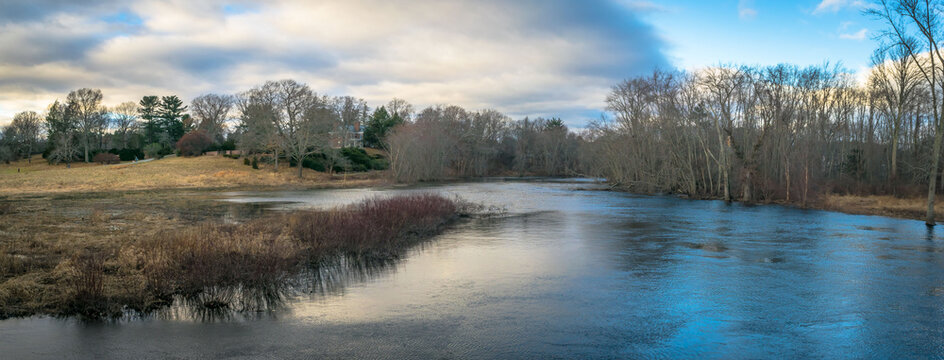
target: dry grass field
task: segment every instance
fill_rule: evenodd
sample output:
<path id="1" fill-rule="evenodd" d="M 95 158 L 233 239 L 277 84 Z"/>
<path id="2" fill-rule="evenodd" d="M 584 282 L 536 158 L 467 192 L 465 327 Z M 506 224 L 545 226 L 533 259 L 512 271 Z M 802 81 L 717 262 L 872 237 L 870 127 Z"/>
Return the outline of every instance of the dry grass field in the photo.
<path id="1" fill-rule="evenodd" d="M 173 157 L 141 163 L 125 163 L 113 165 L 74 163 L 70 169 L 63 165 L 50 165 L 37 156 L 30 165 L 24 160 L 6 165 L 0 165 L 0 196 L 22 194 L 77 192 L 120 191 L 163 189 L 186 189 L 252 187 L 306 188 L 313 187 L 351 187 L 373 185 L 383 182 L 384 172 L 373 172 L 342 175 L 332 175 L 305 169 L 303 178 L 297 178 L 297 169 L 281 164 L 278 172 L 274 172 L 272 166 L 260 164 L 260 169 L 253 169 L 242 161 L 221 156 L 205 156 L 189 158 Z"/>
<path id="2" fill-rule="evenodd" d="M 920 220 L 924 220 L 926 215 L 926 198 L 899 198 L 888 195 L 877 195 L 865 196 L 832 194 L 825 196 L 817 208 L 854 214 L 875 215 Z M 944 199 L 936 200 L 935 212 L 938 223 L 944 221 Z"/>

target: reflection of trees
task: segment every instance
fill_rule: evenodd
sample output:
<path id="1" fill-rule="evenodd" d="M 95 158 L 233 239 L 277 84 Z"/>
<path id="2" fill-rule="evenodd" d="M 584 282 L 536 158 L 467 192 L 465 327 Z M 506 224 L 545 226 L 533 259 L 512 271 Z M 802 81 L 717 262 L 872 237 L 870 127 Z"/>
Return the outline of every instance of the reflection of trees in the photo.
<path id="1" fill-rule="evenodd" d="M 204 322 L 227 321 L 250 316 L 266 315 L 286 308 L 293 299 L 304 294 L 329 295 L 342 295 L 346 287 L 378 277 L 389 272 L 399 261 L 403 252 L 386 257 L 352 256 L 341 256 L 321 261 L 308 267 L 295 277 L 257 286 L 219 286 L 207 287 L 192 295 L 176 297 L 172 306 L 157 312 L 158 317 L 166 319 L 191 320 Z"/>
<path id="2" fill-rule="evenodd" d="M 309 294 L 328 295 L 340 295 L 344 293 L 344 289 L 352 284 L 364 282 L 383 275 L 394 269 L 401 257 L 397 256 L 387 257 L 341 256 L 323 262 L 317 266 L 311 267 L 299 277 L 302 281 L 294 287 Z"/>

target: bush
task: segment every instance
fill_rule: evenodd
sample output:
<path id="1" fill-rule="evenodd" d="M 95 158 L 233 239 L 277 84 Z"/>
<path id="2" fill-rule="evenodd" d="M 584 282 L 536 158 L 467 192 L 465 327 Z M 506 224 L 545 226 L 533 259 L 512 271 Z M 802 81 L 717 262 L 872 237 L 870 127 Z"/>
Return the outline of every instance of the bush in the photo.
<path id="1" fill-rule="evenodd" d="M 253 169 L 259 169 L 258 163 L 258 159 L 257 158 L 253 158 L 251 165 Z"/>
<path id="2" fill-rule="evenodd" d="M 144 152 L 140 149 L 133 149 L 128 148 L 124 149 L 112 149 L 108 152 L 112 154 L 118 155 L 121 161 L 133 161 L 136 159 L 140 160 L 145 158 Z"/>
<path id="3" fill-rule="evenodd" d="M 456 201 L 436 194 L 416 194 L 399 196 L 388 198 L 375 198 L 366 200 L 360 203 L 327 211 L 323 210 L 298 213 L 292 216 L 292 230 L 294 237 L 307 246 L 316 256 L 325 254 L 368 255 L 386 257 L 395 254 L 397 249 L 419 237 L 438 231 L 441 226 L 460 214 L 460 204 Z"/>
<path id="4" fill-rule="evenodd" d="M 326 170 L 325 166 L 321 160 L 316 158 L 309 157 L 304 159 L 302 163 L 303 167 L 311 169 L 316 171 L 323 172 Z"/>
<path id="5" fill-rule="evenodd" d="M 152 158 L 161 158 L 164 154 L 164 149 L 162 145 L 158 143 L 152 143 L 147 145 L 143 148 L 143 152 L 145 153 L 147 157 Z"/>
<path id="6" fill-rule="evenodd" d="M 370 168 L 374 170 L 385 170 L 389 168 L 389 161 L 383 158 L 376 158 L 371 160 L 370 164 Z"/>
<path id="7" fill-rule="evenodd" d="M 361 148 L 351 147 L 341 148 L 340 151 L 342 155 L 347 158 L 353 163 L 365 164 L 369 162 L 370 158 L 367 154 L 365 150 Z"/>
<path id="8" fill-rule="evenodd" d="M 236 150 L 236 143 L 234 139 L 228 139 L 218 146 L 219 150 L 224 151 L 229 151 Z"/>
<path id="9" fill-rule="evenodd" d="M 74 255 L 71 261 L 71 281 L 73 289 L 73 296 L 70 302 L 73 311 L 79 314 L 93 318 L 97 318 L 103 315 L 107 304 L 104 295 L 105 255 L 98 252 L 82 252 L 84 253 Z"/>
<path id="10" fill-rule="evenodd" d="M 339 255 L 349 255 L 380 259 L 395 257 L 403 248 L 440 230 L 442 225 L 463 214 L 461 204 L 455 200 L 432 194 L 420 194 L 369 199 L 360 203 L 326 210 L 316 210 L 252 220 L 239 224 L 209 224 L 158 234 L 135 245 L 140 251 L 130 252 L 140 254 L 133 262 L 140 263 L 148 289 L 160 297 L 177 294 L 187 297 L 206 295 L 204 304 L 212 302 L 214 306 L 227 306 L 233 299 L 227 296 L 215 297 L 213 292 L 224 287 L 251 288 L 273 287 L 290 280 L 306 261 L 326 260 Z M 94 295 L 100 284 L 93 279 L 80 284 Z M 100 274 L 101 267 L 94 267 L 91 275 Z"/>
<path id="11" fill-rule="evenodd" d="M 180 155 L 185 156 L 198 156 L 204 154 L 202 153 L 214 143 L 203 131 L 196 130 L 198 131 L 193 131 L 185 135 L 177 142 L 176 147 Z"/>
<path id="12" fill-rule="evenodd" d="M 249 166 L 251 165 L 251 163 L 249 159 L 250 158 L 243 158 L 243 161 L 244 165 Z"/>
<path id="13" fill-rule="evenodd" d="M 93 161 L 102 164 L 118 164 L 121 160 L 119 156 L 115 154 L 109 153 L 100 153 L 93 156 Z"/>

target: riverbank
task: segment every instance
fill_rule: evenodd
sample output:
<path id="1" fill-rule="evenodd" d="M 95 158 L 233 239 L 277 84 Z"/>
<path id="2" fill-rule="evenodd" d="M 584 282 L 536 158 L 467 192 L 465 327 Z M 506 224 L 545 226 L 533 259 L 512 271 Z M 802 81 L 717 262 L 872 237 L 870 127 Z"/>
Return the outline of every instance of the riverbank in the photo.
<path id="1" fill-rule="evenodd" d="M 865 196 L 829 194 L 813 205 L 814 208 L 860 215 L 874 215 L 907 219 L 924 221 L 927 213 L 927 198 L 900 198 L 888 195 L 873 195 Z M 944 202 L 937 200 L 935 206 L 936 221 L 940 223 L 944 222 Z"/>
<path id="2" fill-rule="evenodd" d="M 244 164 L 243 159 L 234 159 L 222 156 L 174 157 L 139 163 L 127 162 L 115 165 L 107 165 L 76 163 L 69 169 L 62 165 L 50 165 L 38 156 L 34 156 L 30 164 L 23 160 L 0 166 L 0 195 L 124 191 L 180 189 L 261 189 L 268 188 L 291 189 L 351 187 L 373 186 L 387 183 L 385 171 L 376 171 L 342 174 L 328 174 L 303 168 L 303 178 L 298 177 L 297 168 L 290 168 L 287 163 L 280 164 L 278 171 L 270 164 L 260 164 L 258 170 Z"/>
<path id="3" fill-rule="evenodd" d="M 216 192 L 168 190 L 114 193 L 70 194 L 50 194 L 4 199 L 0 210 L 0 318 L 38 314 L 101 317 L 118 316 L 127 311 L 146 312 L 168 306 L 175 299 L 195 299 L 199 306 L 228 308 L 230 299 L 218 289 L 253 289 L 277 287 L 300 270 L 336 256 L 379 258 L 395 257 L 400 249 L 434 234 L 469 208 L 454 200 L 431 195 L 419 195 L 371 201 L 343 208 L 270 215 L 257 205 L 222 202 Z"/>
<path id="4" fill-rule="evenodd" d="M 868 215 L 881 216 L 912 220 L 925 221 L 927 209 L 927 200 L 923 197 L 897 197 L 889 195 L 863 195 L 841 194 L 826 194 L 810 200 L 806 205 L 795 202 L 775 201 L 753 203 L 759 205 L 776 204 L 786 206 L 801 208 L 831 211 L 857 215 Z M 935 205 L 936 222 L 944 224 L 944 202 L 940 195 Z M 694 200 L 723 200 L 719 197 L 696 198 Z M 613 186 L 614 191 L 634 192 L 629 190 Z M 685 194 L 680 196 L 688 198 Z"/>

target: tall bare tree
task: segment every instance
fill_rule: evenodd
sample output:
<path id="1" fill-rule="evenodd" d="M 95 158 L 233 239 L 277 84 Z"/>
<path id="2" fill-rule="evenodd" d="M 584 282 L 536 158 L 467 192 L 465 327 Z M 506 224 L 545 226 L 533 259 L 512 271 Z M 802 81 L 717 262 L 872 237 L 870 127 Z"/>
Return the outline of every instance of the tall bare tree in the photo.
<path id="1" fill-rule="evenodd" d="M 102 97 L 102 92 L 98 89 L 83 88 L 69 93 L 67 97 L 68 107 L 73 108 L 73 113 L 78 122 L 78 127 L 84 153 L 84 158 L 85 162 L 90 162 L 90 152 L 93 139 L 97 134 L 102 125 L 105 120 L 104 112 L 101 105 Z"/>
<path id="2" fill-rule="evenodd" d="M 19 147 L 18 152 L 26 157 L 30 164 L 34 146 L 39 139 L 41 128 L 41 120 L 39 115 L 33 111 L 24 111 L 14 115 L 12 122 L 4 132 L 6 136 L 12 135 L 14 143 Z"/>
<path id="3" fill-rule="evenodd" d="M 112 108 L 110 112 L 113 118 L 113 123 L 115 127 L 114 134 L 119 143 L 119 147 L 124 149 L 128 147 L 130 135 L 139 130 L 138 115 L 139 106 L 134 102 L 124 102 Z"/>
<path id="4" fill-rule="evenodd" d="M 908 111 L 913 107 L 918 99 L 918 93 L 921 89 L 921 77 L 915 64 L 910 56 L 908 48 L 913 46 L 904 46 L 899 44 L 886 48 L 879 48 L 872 57 L 872 69 L 869 79 L 869 85 L 879 100 L 877 105 L 882 113 L 889 119 L 888 124 L 891 151 L 889 181 L 894 180 L 898 174 L 898 150 L 903 124 Z"/>
<path id="5" fill-rule="evenodd" d="M 879 7 L 869 10 L 870 13 L 886 22 L 889 29 L 884 32 L 886 36 L 905 48 L 930 89 L 933 118 L 934 142 L 931 151 L 931 163 L 929 176 L 926 225 L 931 226 L 935 225 L 934 203 L 939 166 L 942 137 L 942 126 L 941 113 L 944 109 L 944 101 L 938 93 L 938 88 L 944 80 L 941 67 L 944 63 L 944 55 L 939 48 L 942 4 L 938 1 L 924 0 L 881 0 Z"/>
<path id="6" fill-rule="evenodd" d="M 413 106 L 405 100 L 398 98 L 394 98 L 387 104 L 386 108 L 391 116 L 399 116 L 401 120 L 406 121 L 411 121 L 413 116 L 414 110 Z"/>
<path id="7" fill-rule="evenodd" d="M 220 143 L 225 140 L 223 138 L 226 128 L 226 121 L 228 120 L 230 112 L 234 106 L 236 101 L 232 95 L 209 94 L 204 94 L 192 100 L 190 107 L 191 113 L 197 124 L 195 129 L 204 131 L 213 141 Z"/>

